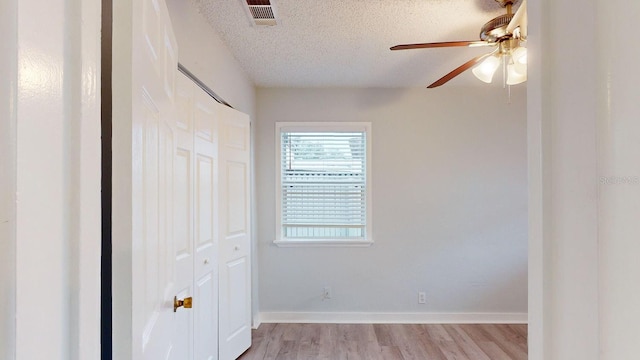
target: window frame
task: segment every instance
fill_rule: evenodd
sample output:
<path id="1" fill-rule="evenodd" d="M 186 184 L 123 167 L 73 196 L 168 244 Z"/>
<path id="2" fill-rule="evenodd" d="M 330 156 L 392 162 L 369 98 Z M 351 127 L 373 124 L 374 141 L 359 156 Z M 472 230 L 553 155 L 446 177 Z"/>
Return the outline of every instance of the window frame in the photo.
<path id="1" fill-rule="evenodd" d="M 371 151 L 372 147 L 371 122 L 275 122 L 275 186 L 276 224 L 274 244 L 280 247 L 293 247 L 297 246 L 308 247 L 340 246 L 345 247 L 365 247 L 373 244 L 372 223 L 372 170 Z M 360 240 L 338 239 L 308 239 L 284 238 L 282 231 L 282 173 L 281 162 L 282 132 L 351 132 L 361 131 L 365 133 L 366 148 L 365 155 L 365 238 Z"/>

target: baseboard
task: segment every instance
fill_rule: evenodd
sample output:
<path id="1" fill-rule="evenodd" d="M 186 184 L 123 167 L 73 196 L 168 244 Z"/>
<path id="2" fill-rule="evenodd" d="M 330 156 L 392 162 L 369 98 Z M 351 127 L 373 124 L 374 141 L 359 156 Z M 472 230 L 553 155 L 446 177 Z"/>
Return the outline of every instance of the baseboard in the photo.
<path id="1" fill-rule="evenodd" d="M 252 321 L 252 329 L 256 330 L 260 326 L 262 322 L 261 321 L 261 315 L 259 314 L 254 314 Z"/>
<path id="2" fill-rule="evenodd" d="M 406 324 L 475 324 L 488 323 L 511 324 L 524 324 L 528 323 L 528 317 L 527 313 L 370 313 L 348 312 L 261 312 L 254 323 L 254 326 L 263 323 L 347 323 L 368 324 L 383 323 Z"/>

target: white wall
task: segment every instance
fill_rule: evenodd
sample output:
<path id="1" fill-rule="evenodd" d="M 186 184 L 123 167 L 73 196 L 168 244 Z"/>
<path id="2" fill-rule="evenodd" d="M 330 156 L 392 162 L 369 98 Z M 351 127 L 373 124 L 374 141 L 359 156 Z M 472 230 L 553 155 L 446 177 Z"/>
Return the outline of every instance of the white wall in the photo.
<path id="1" fill-rule="evenodd" d="M 640 76 L 640 51 L 625 41 L 640 14 L 640 5 L 636 2 L 602 0 L 591 2 L 569 0 L 564 2 L 552 1 L 530 2 L 530 66 L 528 110 L 532 208 L 530 248 L 530 359 L 535 360 L 604 360 L 631 359 L 637 357 L 640 292 L 637 285 L 640 274 L 639 251 L 640 183 L 638 165 L 640 161 L 640 110 L 637 87 Z M 566 38 L 582 39 L 567 46 Z M 578 9 L 579 16 L 564 16 Z"/>
<path id="2" fill-rule="evenodd" d="M 260 311 L 270 321 L 283 312 L 449 313 L 527 313 L 527 219 L 526 92 L 522 87 L 512 89 L 512 103 L 508 104 L 508 94 L 499 86 L 478 89 L 444 87 L 436 90 L 416 89 L 259 89 L 257 98 L 256 157 L 259 262 L 260 266 Z M 280 248 L 273 244 L 275 229 L 274 124 L 278 121 L 372 121 L 373 217 L 373 235 L 375 244 L 367 248 Z M 332 300 L 321 301 L 323 286 L 332 287 Z M 427 291 L 427 305 L 418 305 L 417 291 Z"/>
<path id="3" fill-rule="evenodd" d="M 530 222 L 532 229 L 539 229 L 531 239 L 532 284 L 537 287 L 529 292 L 536 297 L 529 302 L 534 306 L 530 314 L 532 345 L 531 359 L 598 359 L 598 247 L 596 121 L 596 51 L 593 41 L 577 41 L 568 46 L 556 36 L 596 39 L 595 2 L 572 1 L 531 3 L 531 34 L 529 47 L 531 51 L 529 119 L 531 147 L 539 147 L 543 160 L 531 165 L 532 185 L 536 187 L 531 194 L 532 199 L 542 197 L 541 215 Z M 569 21 L 565 15 L 579 9 L 580 16 L 573 16 Z M 532 208 L 532 214 L 541 212 Z"/>
<path id="4" fill-rule="evenodd" d="M 638 326 L 640 322 L 640 289 L 638 285 L 640 277 L 640 262 L 637 257 L 640 252 L 640 164 L 640 105 L 637 86 L 640 82 L 640 50 L 624 41 L 624 37 L 636 28 L 635 24 L 640 13 L 640 3 L 616 0 L 599 1 L 597 10 L 599 27 L 598 88 L 598 112 L 599 218 L 599 308 L 600 342 L 601 360 L 631 359 L 638 356 L 637 345 L 640 341 Z"/>
<path id="5" fill-rule="evenodd" d="M 253 83 L 243 71 L 239 64 L 223 42 L 217 33 L 195 7 L 193 1 L 177 0 L 166 0 L 179 49 L 179 62 L 206 84 L 217 94 L 239 111 L 246 113 L 255 120 L 255 91 Z"/>
<path id="6" fill-rule="evenodd" d="M 16 186 L 16 142 L 15 88 L 17 79 L 16 66 L 17 55 L 16 50 L 16 21 L 17 1 L 13 0 L 0 2 L 0 31 L 4 36 L 0 37 L 0 80 L 0 113 L 0 359 L 14 359 L 15 355 L 15 279 L 16 275 L 15 252 L 16 240 L 15 236 Z"/>
<path id="7" fill-rule="evenodd" d="M 545 241 L 549 235 L 548 217 L 549 207 L 549 168 L 550 164 L 548 146 L 548 122 L 543 123 L 543 113 L 542 109 L 543 89 L 542 83 L 545 72 L 543 68 L 542 48 L 544 44 L 542 37 L 542 23 L 543 13 L 546 9 L 541 2 L 528 2 L 528 44 L 527 119 L 527 136 L 529 187 L 529 232 L 528 303 L 528 357 L 532 360 L 553 360 L 548 357 L 552 334 L 550 330 L 550 312 L 546 309 L 550 296 L 549 285 L 551 281 L 551 270 L 549 264 L 549 241 Z"/>

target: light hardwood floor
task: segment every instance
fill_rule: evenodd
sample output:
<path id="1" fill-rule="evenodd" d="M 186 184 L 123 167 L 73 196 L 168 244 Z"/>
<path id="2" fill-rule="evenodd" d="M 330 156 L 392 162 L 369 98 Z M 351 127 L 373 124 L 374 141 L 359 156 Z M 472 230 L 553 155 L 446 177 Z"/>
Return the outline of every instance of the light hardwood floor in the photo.
<path id="1" fill-rule="evenodd" d="M 527 325 L 499 325 L 495 324 L 471 325 L 430 325 L 356 324 L 262 324 L 257 330 L 253 330 L 253 346 L 238 359 L 244 360 L 265 359 L 287 360 L 292 359 L 322 359 L 339 360 L 343 359 L 382 360 L 512 360 L 527 360 Z"/>

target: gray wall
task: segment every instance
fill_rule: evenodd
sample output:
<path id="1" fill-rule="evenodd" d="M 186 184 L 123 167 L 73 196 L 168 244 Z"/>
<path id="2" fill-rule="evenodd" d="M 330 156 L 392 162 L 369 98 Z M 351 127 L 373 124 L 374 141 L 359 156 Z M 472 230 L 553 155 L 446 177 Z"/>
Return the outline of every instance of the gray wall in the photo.
<path id="1" fill-rule="evenodd" d="M 256 157 L 258 259 L 260 267 L 260 312 L 359 312 L 382 313 L 406 312 L 445 313 L 527 313 L 527 168 L 526 145 L 526 92 L 523 87 L 513 88 L 510 105 L 507 92 L 500 85 L 482 88 L 390 89 L 257 89 Z M 275 233 L 274 123 L 279 121 L 366 121 L 372 123 L 373 217 L 373 246 L 366 248 L 280 248 L 273 244 Z M 332 299 L 321 301 L 323 286 L 332 287 Z M 418 305 L 417 291 L 427 292 L 427 305 Z"/>

